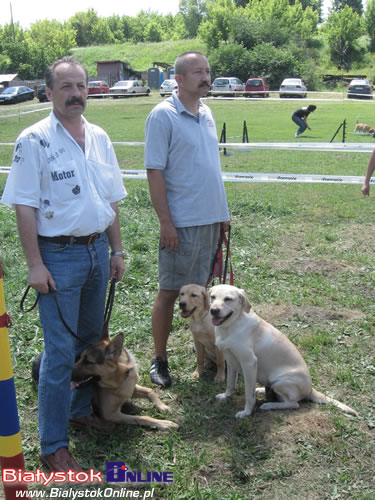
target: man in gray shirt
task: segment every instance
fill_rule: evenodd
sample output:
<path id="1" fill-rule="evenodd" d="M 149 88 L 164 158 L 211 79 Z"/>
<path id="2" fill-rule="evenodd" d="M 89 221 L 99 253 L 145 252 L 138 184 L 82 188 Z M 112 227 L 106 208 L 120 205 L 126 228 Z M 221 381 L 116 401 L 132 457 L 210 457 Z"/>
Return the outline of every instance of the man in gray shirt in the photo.
<path id="1" fill-rule="evenodd" d="M 155 107 L 147 118 L 145 134 L 145 165 L 147 172 L 151 199 L 160 223 L 159 272 L 159 290 L 152 310 L 152 328 L 155 351 L 150 371 L 151 381 L 164 387 L 172 385 L 169 373 L 166 348 L 172 324 L 174 306 L 181 286 L 191 283 L 205 285 L 207 281 L 218 242 L 221 225 L 226 232 L 229 226 L 229 212 L 221 172 L 216 126 L 212 111 L 201 101 L 201 97 L 206 96 L 211 84 L 210 67 L 206 57 L 198 52 L 186 52 L 175 60 L 175 77 L 179 88 L 167 99 Z"/>

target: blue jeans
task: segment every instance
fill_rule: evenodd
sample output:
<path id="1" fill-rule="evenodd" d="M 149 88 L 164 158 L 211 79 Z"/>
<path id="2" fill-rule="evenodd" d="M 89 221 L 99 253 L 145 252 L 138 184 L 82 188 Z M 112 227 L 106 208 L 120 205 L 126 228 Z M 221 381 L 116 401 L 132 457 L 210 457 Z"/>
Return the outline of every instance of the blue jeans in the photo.
<path id="1" fill-rule="evenodd" d="M 298 134 L 302 134 L 306 129 L 307 127 L 303 119 L 297 115 L 293 114 L 292 116 L 292 120 L 299 126 L 299 128 L 297 132 Z"/>
<path id="2" fill-rule="evenodd" d="M 92 391 L 90 387 L 72 392 L 70 387 L 71 373 L 77 356 L 88 346 L 72 336 L 63 324 L 57 311 L 56 300 L 64 320 L 73 332 L 86 342 L 92 344 L 99 340 L 103 324 L 106 292 L 109 279 L 109 258 L 107 237 L 104 232 L 92 245 L 69 245 L 52 243 L 44 240 L 38 240 L 43 261 L 55 280 L 57 293 L 41 294 L 39 302 L 39 312 L 44 338 L 44 353 L 42 357 L 40 369 L 38 402 L 39 408 L 39 431 L 42 456 L 53 453 L 60 448 L 69 446 L 68 429 L 69 418 L 78 418 L 92 414 L 91 401 Z"/>

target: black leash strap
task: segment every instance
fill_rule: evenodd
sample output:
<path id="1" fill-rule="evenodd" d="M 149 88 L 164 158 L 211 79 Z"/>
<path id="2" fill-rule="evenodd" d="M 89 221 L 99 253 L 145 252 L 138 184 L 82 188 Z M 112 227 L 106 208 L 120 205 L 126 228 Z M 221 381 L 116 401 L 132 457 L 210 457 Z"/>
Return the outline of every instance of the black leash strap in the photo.
<path id="1" fill-rule="evenodd" d="M 105 309 L 104 319 L 104 323 L 103 327 L 102 332 L 108 332 L 108 326 L 112 310 L 114 300 L 115 288 L 115 279 L 112 279 L 108 296 Z M 79 341 L 84 344 L 89 345 L 93 345 L 83 340 L 74 332 L 72 330 L 66 322 L 59 307 L 56 296 L 56 292 L 50 289 L 49 293 L 51 293 L 54 297 L 58 313 L 62 323 L 69 333 Z M 23 313 L 29 312 L 35 308 L 38 302 L 40 297 L 39 291 L 35 301 L 31 307 L 25 310 L 24 304 L 28 294 L 31 287 L 32 286 L 28 285 L 20 303 L 20 308 Z"/>

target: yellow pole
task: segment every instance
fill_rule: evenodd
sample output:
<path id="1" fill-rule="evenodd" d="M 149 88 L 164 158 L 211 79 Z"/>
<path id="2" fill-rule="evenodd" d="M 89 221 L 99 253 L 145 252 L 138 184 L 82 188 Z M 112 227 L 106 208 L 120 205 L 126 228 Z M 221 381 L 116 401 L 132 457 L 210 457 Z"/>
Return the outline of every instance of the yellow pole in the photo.
<path id="1" fill-rule="evenodd" d="M 24 469 L 24 459 L 23 455 L 15 390 L 13 371 L 10 352 L 8 329 L 11 323 L 9 314 L 6 312 L 1 259 L 0 260 L 0 400 L 3 410 L 0 414 L 0 465 L 2 469 L 12 469 L 17 472 Z M 6 500 L 13 500 L 19 497 L 18 491 L 28 491 L 26 485 L 16 484 L 3 484 Z M 29 498 L 28 493 L 23 493 L 23 498 Z"/>

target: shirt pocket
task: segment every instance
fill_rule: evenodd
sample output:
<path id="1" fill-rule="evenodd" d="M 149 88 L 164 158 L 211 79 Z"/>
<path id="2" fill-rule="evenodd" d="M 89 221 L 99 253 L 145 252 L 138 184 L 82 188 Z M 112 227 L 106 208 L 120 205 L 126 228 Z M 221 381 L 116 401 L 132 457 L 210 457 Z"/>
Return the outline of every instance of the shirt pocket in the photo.
<path id="1" fill-rule="evenodd" d="M 54 203 L 61 203 L 66 201 L 73 200 L 81 196 L 83 186 L 81 180 L 75 161 L 70 161 L 60 165 L 55 165 L 55 168 L 50 170 L 50 182 L 51 198 Z"/>
<path id="2" fill-rule="evenodd" d="M 114 178 L 113 173 L 113 166 L 109 164 L 103 162 L 99 162 L 94 160 L 88 160 L 88 164 L 90 175 L 90 179 L 100 196 L 106 200 L 110 200 L 114 190 L 113 181 Z"/>

